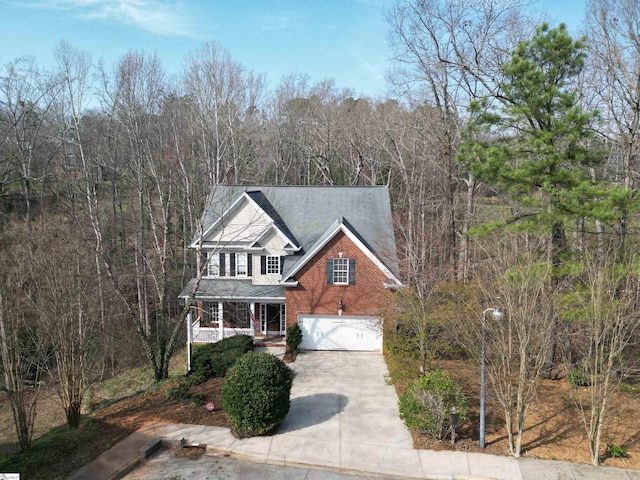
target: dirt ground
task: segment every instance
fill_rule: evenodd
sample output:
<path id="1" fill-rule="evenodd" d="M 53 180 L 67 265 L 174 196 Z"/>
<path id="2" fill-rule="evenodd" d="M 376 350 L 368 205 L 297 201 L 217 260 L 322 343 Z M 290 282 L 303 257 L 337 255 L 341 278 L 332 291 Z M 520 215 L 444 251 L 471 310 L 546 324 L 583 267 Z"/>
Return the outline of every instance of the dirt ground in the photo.
<path id="1" fill-rule="evenodd" d="M 212 379 L 193 388 L 191 392 L 203 394 L 206 402 L 212 402 L 215 409 L 211 412 L 203 405 L 192 405 L 189 400 L 176 401 L 166 400 L 165 391 L 171 384 L 141 394 L 133 395 L 89 414 L 99 423 L 101 440 L 94 445 L 97 454 L 110 442 L 116 443 L 148 421 L 161 421 L 228 427 L 222 407 L 221 395 L 222 379 Z M 566 380 L 541 380 L 537 397 L 530 409 L 524 440 L 523 456 L 560 460 L 582 463 L 590 463 L 589 452 L 584 428 L 569 395 L 569 387 Z M 621 393 L 615 398 L 605 430 L 606 438 L 613 439 L 628 450 L 628 458 L 606 458 L 602 465 L 636 469 L 640 469 L 640 396 Z M 469 401 L 469 418 L 458 431 L 458 440 L 455 448 L 461 450 L 478 451 L 478 414 L 479 382 L 477 365 L 460 362 L 444 362 L 441 366 L 451 374 L 455 380 L 464 385 Z M 488 453 L 509 455 L 503 421 L 499 408 L 490 395 L 491 388 L 487 388 L 486 449 Z M 43 422 L 52 426 L 64 424 L 64 414 L 60 406 L 55 403 L 55 396 L 50 393 L 42 398 L 39 404 L 39 427 L 36 437 L 46 431 Z M 13 425 L 5 394 L 0 394 L 0 455 L 15 449 Z M 416 448 L 443 449 L 451 448 L 449 442 L 436 443 L 415 434 L 414 441 Z"/>
<path id="2" fill-rule="evenodd" d="M 540 380 L 536 396 L 528 413 L 523 442 L 523 457 L 538 458 L 584 463 L 591 463 L 585 428 L 571 396 L 569 384 L 565 378 L 558 380 Z M 607 438 L 628 449 L 628 458 L 605 458 L 601 465 L 640 470 L 640 394 L 618 393 L 611 405 L 603 439 L 603 451 L 606 447 Z M 480 451 L 478 444 L 479 406 L 479 374 L 477 365 L 456 361 L 442 362 L 441 367 L 463 386 L 469 405 L 468 419 L 458 432 L 457 450 Z M 486 452 L 501 455 L 509 455 L 504 418 L 499 405 L 492 396 L 487 378 L 486 421 Z M 438 443 L 414 433 L 414 444 L 417 448 L 440 449 L 451 449 L 450 441 Z"/>
<path id="3" fill-rule="evenodd" d="M 119 441 L 148 422 L 157 421 L 227 427 L 226 416 L 222 410 L 222 400 L 221 391 L 223 379 L 215 378 L 191 388 L 191 392 L 205 395 L 205 405 L 194 405 L 188 400 L 175 401 L 166 399 L 165 392 L 172 384 L 167 384 L 157 389 L 125 398 L 113 404 L 88 414 L 100 424 L 100 442 L 95 444 L 96 454 L 100 453 L 104 445 Z M 37 427 L 34 438 L 46 433 L 46 424 L 51 427 L 65 424 L 64 410 L 57 402 L 56 396 L 44 391 L 38 403 Z M 18 451 L 18 445 L 14 442 L 15 434 L 9 405 L 5 394 L 0 394 L 0 455 Z M 210 401 L 214 406 L 214 411 L 208 411 L 206 405 Z"/>

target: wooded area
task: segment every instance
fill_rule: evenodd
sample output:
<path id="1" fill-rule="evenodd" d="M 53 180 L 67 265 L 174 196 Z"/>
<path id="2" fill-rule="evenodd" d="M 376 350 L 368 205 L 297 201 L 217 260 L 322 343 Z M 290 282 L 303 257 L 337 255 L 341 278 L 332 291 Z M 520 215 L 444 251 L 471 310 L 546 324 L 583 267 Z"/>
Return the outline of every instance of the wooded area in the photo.
<path id="1" fill-rule="evenodd" d="M 265 77 L 240 64 L 218 43 L 208 43 L 189 55 L 179 76 L 168 76 L 157 53 L 129 51 L 114 65 L 104 65 L 63 40 L 55 48 L 56 68 L 44 70 L 33 57 L 12 59 L 0 69 L 0 331 L 4 385 L 11 398 L 22 448 L 29 449 L 38 382 L 46 377 L 57 383 L 70 427 L 78 426 L 84 393 L 94 380 L 145 360 L 152 364 L 157 381 L 167 377 L 169 360 L 181 339 L 185 309 L 176 296 L 199 267 L 188 245 L 197 232 L 206 197 L 216 184 L 332 185 L 389 185 L 405 293 L 399 295 L 398 316 L 391 322 L 421 357 L 423 370 L 436 355 L 452 355 L 450 338 L 467 355 L 478 355 L 481 314 L 485 307 L 500 305 L 507 321 L 488 323 L 487 369 L 507 419 L 513 455 L 519 456 L 524 419 L 539 376 L 562 375 L 559 366 L 584 373 L 593 387 L 590 399 L 578 398 L 592 449 L 592 461 L 597 464 L 608 401 L 619 382 L 638 379 L 638 268 L 640 105 L 640 8 L 634 0 L 590 0 L 585 15 L 585 38 L 571 37 L 564 26 L 549 26 L 524 15 L 520 0 L 398 0 L 386 13 L 392 61 L 389 98 L 356 98 L 354 91 L 338 88 L 331 79 L 313 83 L 303 74 L 290 74 L 270 88 Z"/>

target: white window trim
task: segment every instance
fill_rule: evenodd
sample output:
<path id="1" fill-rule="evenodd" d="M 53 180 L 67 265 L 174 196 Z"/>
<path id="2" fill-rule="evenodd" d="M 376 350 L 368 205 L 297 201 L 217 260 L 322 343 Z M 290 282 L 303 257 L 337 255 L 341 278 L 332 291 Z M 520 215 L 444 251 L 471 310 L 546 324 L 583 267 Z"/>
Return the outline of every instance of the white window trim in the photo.
<path id="1" fill-rule="evenodd" d="M 220 321 L 221 313 L 220 303 L 218 302 L 211 302 L 209 305 L 209 313 L 208 311 L 210 322 L 213 324 L 217 327 L 218 326 Z"/>
<path id="2" fill-rule="evenodd" d="M 207 276 L 212 277 L 212 276 L 216 277 L 220 275 L 220 261 L 218 252 L 208 252 L 207 259 Z"/>
<path id="3" fill-rule="evenodd" d="M 333 285 L 349 285 L 349 258 L 340 258 L 333 258 Z M 344 277 L 344 281 L 339 281 L 338 278 L 341 278 Z M 337 268 L 339 264 L 343 268 Z"/>
<path id="4" fill-rule="evenodd" d="M 235 256 L 235 264 L 236 276 L 248 276 L 248 257 L 247 253 L 242 252 L 238 252 Z M 242 273 L 240 270 L 241 265 L 244 267 L 244 271 Z M 243 258 L 244 263 L 240 263 L 240 258 Z"/>
<path id="5" fill-rule="evenodd" d="M 266 255 L 266 275 L 281 275 L 280 268 L 281 256 L 270 255 Z M 270 263 L 270 261 L 276 263 Z M 275 269 L 273 268 L 275 265 Z"/>

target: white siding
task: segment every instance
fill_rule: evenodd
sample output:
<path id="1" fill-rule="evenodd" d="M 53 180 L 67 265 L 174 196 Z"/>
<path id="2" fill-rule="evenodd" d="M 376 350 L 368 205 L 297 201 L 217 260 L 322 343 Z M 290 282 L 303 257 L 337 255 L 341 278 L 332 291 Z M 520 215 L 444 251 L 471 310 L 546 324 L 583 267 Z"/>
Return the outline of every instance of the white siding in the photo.
<path id="1" fill-rule="evenodd" d="M 272 222 L 271 218 L 261 210 L 256 208 L 245 200 L 241 205 L 218 226 L 208 235 L 205 241 L 219 244 L 222 248 L 225 244 L 233 243 L 251 242 L 267 228 Z"/>
<path id="2" fill-rule="evenodd" d="M 286 241 L 278 232 L 276 229 L 272 229 L 261 239 L 260 244 L 265 247 L 263 251 L 255 254 L 254 257 L 254 276 L 253 283 L 261 285 L 274 285 L 278 284 L 281 278 L 281 275 L 261 275 L 261 256 L 265 255 L 278 256 L 285 256 L 286 252 L 282 249 L 285 245 Z"/>

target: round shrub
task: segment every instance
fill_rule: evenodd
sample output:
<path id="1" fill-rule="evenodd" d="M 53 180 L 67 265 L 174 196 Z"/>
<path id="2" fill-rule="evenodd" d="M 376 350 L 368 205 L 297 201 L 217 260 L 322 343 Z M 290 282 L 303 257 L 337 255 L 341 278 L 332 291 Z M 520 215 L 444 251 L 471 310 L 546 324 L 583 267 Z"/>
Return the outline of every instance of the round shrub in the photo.
<path id="1" fill-rule="evenodd" d="M 238 438 L 243 438 L 267 434 L 276 428 L 285 419 L 290 407 L 290 394 L 293 378 L 293 371 L 278 358 L 268 353 L 251 353 L 244 355 L 228 370 L 222 390 L 223 407 L 233 435 Z"/>
<path id="2" fill-rule="evenodd" d="M 455 407 L 460 422 L 466 420 L 467 408 L 466 398 L 462 392 L 462 387 L 456 383 L 445 373 L 440 370 L 435 370 L 411 382 L 401 397 L 399 404 L 400 417 L 408 428 L 430 436 L 437 440 L 442 440 L 450 429 L 450 416 L 451 408 Z"/>
<path id="3" fill-rule="evenodd" d="M 291 325 L 287 330 L 286 344 L 289 351 L 293 352 L 297 352 L 300 345 L 302 341 L 302 332 L 300 328 L 298 323 L 294 323 L 296 324 Z"/>

